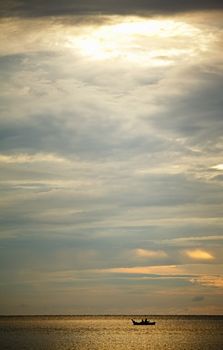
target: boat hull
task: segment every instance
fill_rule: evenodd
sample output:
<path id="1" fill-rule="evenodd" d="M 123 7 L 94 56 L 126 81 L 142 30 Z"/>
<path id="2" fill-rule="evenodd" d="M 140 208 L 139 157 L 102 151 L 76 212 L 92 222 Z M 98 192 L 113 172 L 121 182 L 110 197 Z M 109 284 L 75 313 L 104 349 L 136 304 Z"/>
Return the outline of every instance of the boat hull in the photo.
<path id="1" fill-rule="evenodd" d="M 139 322 L 132 320 L 133 325 L 141 325 L 146 326 L 155 325 L 156 323 L 157 322 L 146 321 L 148 322 L 142 321 Z"/>

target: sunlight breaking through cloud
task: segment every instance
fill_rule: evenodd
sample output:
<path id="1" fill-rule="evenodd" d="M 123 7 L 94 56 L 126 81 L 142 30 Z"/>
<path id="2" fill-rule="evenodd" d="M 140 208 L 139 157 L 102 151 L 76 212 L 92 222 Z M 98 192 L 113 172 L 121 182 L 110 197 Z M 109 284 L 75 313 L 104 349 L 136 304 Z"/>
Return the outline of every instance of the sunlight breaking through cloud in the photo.
<path id="1" fill-rule="evenodd" d="M 129 18 L 128 20 L 117 17 L 113 24 L 105 25 L 98 27 L 86 27 L 85 34 L 78 36 L 70 36 L 67 41 L 67 45 L 72 49 L 93 60 L 115 60 L 153 66 L 168 66 L 177 63 L 178 60 L 199 55 L 199 51 L 205 51 L 208 46 L 210 38 L 204 36 L 201 30 L 187 23 L 169 19 L 142 19 L 135 17 Z M 167 45 L 169 40 L 172 45 Z"/>
<path id="2" fill-rule="evenodd" d="M 212 169 L 219 170 L 223 170 L 223 164 L 218 164 L 216 165 L 211 167 Z"/>

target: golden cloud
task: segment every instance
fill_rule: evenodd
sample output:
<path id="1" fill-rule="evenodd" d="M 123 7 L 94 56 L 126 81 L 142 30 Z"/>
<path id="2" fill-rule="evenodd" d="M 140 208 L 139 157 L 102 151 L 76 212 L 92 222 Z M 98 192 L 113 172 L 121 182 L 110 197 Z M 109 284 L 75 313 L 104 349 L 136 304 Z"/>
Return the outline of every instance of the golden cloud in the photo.
<path id="1" fill-rule="evenodd" d="M 164 251 L 158 250 L 157 251 L 141 249 L 136 249 L 135 252 L 138 257 L 147 258 L 163 258 L 167 256 L 167 255 Z"/>
<path id="2" fill-rule="evenodd" d="M 185 253 L 189 258 L 200 260 L 210 260 L 214 259 L 214 256 L 208 252 L 204 250 L 198 249 L 194 249 L 192 250 L 186 250 Z"/>
<path id="3" fill-rule="evenodd" d="M 191 280 L 191 282 L 201 284 L 199 285 L 207 286 L 211 286 L 219 288 L 223 288 L 223 278 L 222 276 L 214 275 L 204 275 L 202 276 L 196 277 Z"/>
<path id="4" fill-rule="evenodd" d="M 166 266 L 141 266 L 129 267 L 125 267 L 113 268 L 104 270 L 100 270 L 100 272 L 120 273 L 135 274 L 149 274 L 168 275 L 176 275 L 183 274 L 185 271 L 181 268 L 175 265 L 168 265 Z"/>

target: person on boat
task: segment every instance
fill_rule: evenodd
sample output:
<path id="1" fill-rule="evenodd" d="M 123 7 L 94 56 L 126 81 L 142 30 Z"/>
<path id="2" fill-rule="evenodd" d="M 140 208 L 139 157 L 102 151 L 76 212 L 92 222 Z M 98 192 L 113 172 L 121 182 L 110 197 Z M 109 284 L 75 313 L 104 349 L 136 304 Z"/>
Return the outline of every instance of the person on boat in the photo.
<path id="1" fill-rule="evenodd" d="M 147 318 L 144 319 L 146 320 L 142 319 L 141 322 L 143 324 L 147 324 L 148 322 Z"/>

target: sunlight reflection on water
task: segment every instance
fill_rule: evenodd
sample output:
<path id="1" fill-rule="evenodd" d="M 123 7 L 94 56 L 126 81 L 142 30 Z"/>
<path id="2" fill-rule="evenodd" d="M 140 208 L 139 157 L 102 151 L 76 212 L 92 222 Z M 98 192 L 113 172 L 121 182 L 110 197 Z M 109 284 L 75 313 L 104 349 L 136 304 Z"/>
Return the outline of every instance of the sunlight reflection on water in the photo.
<path id="1" fill-rule="evenodd" d="M 223 318 L 217 317 L 154 317 L 157 322 L 156 326 L 132 326 L 130 317 L 124 316 L 114 317 L 110 316 L 104 317 L 100 316 L 84 317 L 22 317 L 0 318 L 0 349 L 16 350 L 14 349 L 33 350 L 45 349 L 54 350 L 99 350 L 112 349 L 116 350 L 133 349 L 160 349 L 171 350 L 175 349 L 180 350 L 214 350 L 221 349 L 223 342 Z"/>

